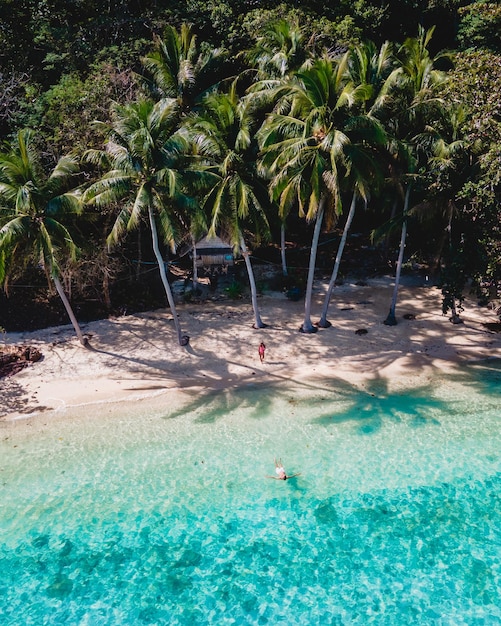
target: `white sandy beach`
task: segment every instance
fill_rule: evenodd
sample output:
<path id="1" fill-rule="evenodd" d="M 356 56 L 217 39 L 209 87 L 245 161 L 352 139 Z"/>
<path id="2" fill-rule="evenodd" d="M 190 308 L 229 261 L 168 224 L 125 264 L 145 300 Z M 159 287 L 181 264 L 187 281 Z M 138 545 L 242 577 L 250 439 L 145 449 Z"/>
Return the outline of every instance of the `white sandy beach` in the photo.
<path id="1" fill-rule="evenodd" d="M 72 408 L 101 403 L 128 403 L 149 398 L 178 407 L 188 398 L 204 390 L 216 390 L 256 382 L 343 380 L 359 387 L 378 379 L 384 381 L 388 390 L 407 388 L 426 383 L 438 372 L 458 372 L 466 362 L 501 356 L 501 336 L 485 328 L 484 323 L 499 321 L 492 310 L 479 307 L 475 298 L 467 298 L 462 316 L 465 324 L 453 325 L 441 312 L 441 294 L 439 289 L 429 286 L 401 286 L 397 308 L 398 325 L 390 328 L 382 323 L 388 312 L 394 281 L 390 278 L 378 278 L 361 287 L 349 282 L 335 288 L 331 302 L 329 318 L 333 326 L 310 336 L 297 332 L 303 320 L 304 302 L 291 302 L 279 293 L 261 296 L 259 300 L 262 320 L 270 326 L 261 330 L 254 330 L 252 308 L 248 301 L 222 301 L 179 305 L 178 311 L 183 332 L 191 336 L 188 347 L 177 346 L 170 310 L 166 309 L 98 321 L 83 325 L 83 331 L 90 338 L 91 349 L 84 349 L 78 342 L 70 325 L 27 333 L 7 333 L 3 340 L 12 345 L 24 344 L 38 347 L 44 358 L 11 377 L 0 379 L 0 418 L 5 422 L 56 411 L 61 415 Z M 312 321 L 318 320 L 326 284 L 316 283 Z M 261 340 L 267 346 L 264 364 L 259 362 L 258 347 Z M 416 319 L 404 319 L 404 314 L 414 314 Z M 355 334 L 357 329 L 365 329 L 367 334 Z"/>

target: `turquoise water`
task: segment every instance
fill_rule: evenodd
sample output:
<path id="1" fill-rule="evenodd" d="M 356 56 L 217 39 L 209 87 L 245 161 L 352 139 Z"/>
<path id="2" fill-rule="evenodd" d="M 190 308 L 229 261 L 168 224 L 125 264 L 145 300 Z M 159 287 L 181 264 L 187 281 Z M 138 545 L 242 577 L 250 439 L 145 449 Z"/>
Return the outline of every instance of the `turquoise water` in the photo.
<path id="1" fill-rule="evenodd" d="M 384 381 L 376 381 L 360 392 L 334 379 L 316 387 L 251 387 L 197 397 L 182 413 L 138 404 L 119 416 L 102 407 L 81 418 L 47 421 L 42 428 L 0 427 L 0 623 L 4 625 L 305 624 L 450 625 L 501 624 L 501 444 L 499 406 L 501 368 L 495 360 L 469 369 L 459 378 L 439 381 L 409 394 L 390 394 Z M 302 475 L 287 482 L 266 479 L 274 470 L 273 457 L 281 457 L 288 472 Z"/>

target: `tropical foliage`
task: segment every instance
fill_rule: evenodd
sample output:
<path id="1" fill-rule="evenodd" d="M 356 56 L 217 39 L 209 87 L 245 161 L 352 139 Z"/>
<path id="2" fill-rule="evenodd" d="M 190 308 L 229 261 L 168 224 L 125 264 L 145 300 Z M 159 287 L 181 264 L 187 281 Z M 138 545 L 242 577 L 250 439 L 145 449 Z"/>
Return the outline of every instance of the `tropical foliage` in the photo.
<path id="1" fill-rule="evenodd" d="M 251 253 L 280 234 L 283 275 L 287 274 L 285 247 L 287 227 L 302 221 L 311 239 L 302 332 L 309 333 L 330 325 L 327 313 L 353 223 L 367 235 L 371 230 L 382 254 L 395 268 L 395 288 L 386 323 L 395 324 L 399 280 L 406 260 L 413 254 L 432 265 L 444 294 L 444 308 L 457 321 L 464 290 L 470 285 L 486 298 L 497 300 L 500 280 L 500 180 L 499 67 L 496 6 L 486 2 L 460 4 L 448 0 L 405 4 L 407 11 L 384 12 L 377 2 L 339 3 L 330 7 L 312 0 L 298 9 L 287 3 L 255 3 L 243 0 L 186 3 L 186 7 L 160 10 L 155 3 L 115 3 L 104 19 L 97 3 L 76 6 L 40 0 L 16 5 L 1 1 L 2 33 L 0 120 L 5 146 L 1 156 L 0 277 L 5 288 L 29 266 L 41 264 L 59 292 L 64 263 L 76 256 L 73 231 L 103 255 L 104 242 L 130 259 L 125 234 L 137 230 L 139 248 L 143 231 L 148 231 L 179 343 L 186 343 L 177 314 L 169 262 L 181 246 L 206 232 L 226 236 L 246 263 L 256 328 L 263 327 Z M 312 324 L 312 297 L 317 271 L 317 251 L 323 235 L 340 233 L 337 250 L 329 250 L 332 273 L 318 324 Z M 437 21 L 437 28 L 423 29 L 424 16 L 454 16 L 459 22 L 458 39 Z M 440 53 L 445 44 L 457 49 L 453 55 Z M 402 32 L 401 41 L 391 41 L 393 32 Z M 28 57 L 35 47 L 42 55 Z M 83 198 L 88 208 L 79 215 Z"/>
<path id="2" fill-rule="evenodd" d="M 62 157 L 47 177 L 42 171 L 32 142 L 33 136 L 28 130 L 19 133 L 16 144 L 9 153 L 0 154 L 0 281 L 6 284 L 11 273 L 31 260 L 36 264 L 40 263 L 48 278 L 55 286 L 82 345 L 87 344 L 60 281 L 60 264 L 65 254 L 72 259 L 76 259 L 77 249 L 70 231 L 72 219 L 81 210 L 81 197 L 77 190 L 79 169 L 78 162 L 73 156 Z"/>

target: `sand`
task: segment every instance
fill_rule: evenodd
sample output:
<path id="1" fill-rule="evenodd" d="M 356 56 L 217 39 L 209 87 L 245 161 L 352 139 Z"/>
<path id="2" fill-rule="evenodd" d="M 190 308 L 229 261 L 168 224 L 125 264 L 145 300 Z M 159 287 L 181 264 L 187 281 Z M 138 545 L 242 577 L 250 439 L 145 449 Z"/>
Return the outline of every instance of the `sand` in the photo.
<path id="1" fill-rule="evenodd" d="M 389 309 L 394 283 L 391 277 L 367 280 L 366 286 L 348 282 L 335 288 L 331 301 L 329 317 L 333 327 L 309 335 L 298 332 L 304 316 L 304 302 L 291 302 L 281 293 L 270 293 L 259 298 L 261 315 L 268 328 L 256 330 L 252 327 L 253 315 L 250 302 L 229 300 L 179 305 L 178 310 L 183 332 L 190 336 L 189 346 L 177 345 L 171 311 L 167 309 L 97 321 L 81 326 L 90 341 L 91 349 L 85 349 L 78 342 L 70 325 L 26 333 L 7 333 L 2 340 L 11 345 L 26 344 L 38 347 L 44 358 L 11 377 L 0 379 L 0 419 L 3 423 L 54 413 L 64 416 L 77 407 L 87 407 L 107 403 L 118 407 L 149 399 L 167 406 L 180 406 L 197 395 L 258 382 L 264 384 L 320 384 L 327 379 L 362 387 L 376 380 L 383 381 L 388 392 L 427 384 L 436 374 L 460 372 L 466 363 L 501 356 L 501 335 L 487 329 L 483 324 L 499 321 L 493 310 L 479 306 L 474 296 L 466 299 L 462 325 L 453 325 L 441 311 L 441 294 L 438 288 L 413 282 L 400 287 L 397 314 L 398 326 L 391 327 L 383 324 Z M 327 284 L 320 282 L 315 285 L 312 321 L 318 320 Z M 260 362 L 257 348 L 262 340 L 266 345 L 265 361 Z M 405 319 L 406 314 L 415 315 L 415 319 Z"/>

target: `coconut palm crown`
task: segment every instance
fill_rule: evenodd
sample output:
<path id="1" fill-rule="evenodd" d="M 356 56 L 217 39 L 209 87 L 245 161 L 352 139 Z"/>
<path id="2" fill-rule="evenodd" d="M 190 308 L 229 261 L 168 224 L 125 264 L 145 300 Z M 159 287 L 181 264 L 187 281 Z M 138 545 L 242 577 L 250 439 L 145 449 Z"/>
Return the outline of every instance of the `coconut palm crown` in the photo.
<path id="1" fill-rule="evenodd" d="M 221 68 L 227 55 L 224 49 L 198 45 L 197 38 L 190 25 L 183 23 L 179 31 L 171 26 L 167 26 L 162 37 L 156 36 L 154 42 L 154 50 L 142 59 L 142 63 L 152 79 L 148 83 L 155 99 L 174 98 L 178 101 L 180 115 L 184 115 L 199 107 L 206 95 L 217 88 L 218 77 L 223 78 Z"/>

